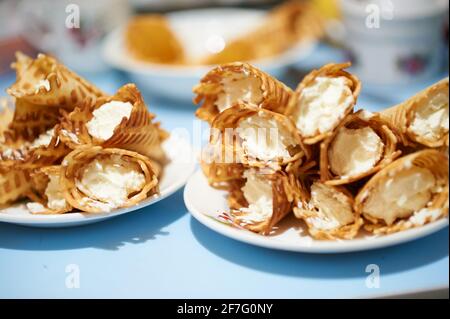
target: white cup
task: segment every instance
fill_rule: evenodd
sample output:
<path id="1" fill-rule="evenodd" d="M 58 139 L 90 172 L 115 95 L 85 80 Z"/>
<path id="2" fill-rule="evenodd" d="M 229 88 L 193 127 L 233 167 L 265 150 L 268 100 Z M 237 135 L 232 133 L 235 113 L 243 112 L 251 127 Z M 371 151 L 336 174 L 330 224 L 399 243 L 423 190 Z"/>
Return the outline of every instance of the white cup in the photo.
<path id="1" fill-rule="evenodd" d="M 341 0 L 345 31 L 344 42 L 353 61 L 353 71 L 365 82 L 369 84 L 380 85 L 405 84 L 427 80 L 441 73 L 444 67 L 446 47 L 445 26 L 448 22 L 448 12 L 449 4 L 447 0 Z"/>

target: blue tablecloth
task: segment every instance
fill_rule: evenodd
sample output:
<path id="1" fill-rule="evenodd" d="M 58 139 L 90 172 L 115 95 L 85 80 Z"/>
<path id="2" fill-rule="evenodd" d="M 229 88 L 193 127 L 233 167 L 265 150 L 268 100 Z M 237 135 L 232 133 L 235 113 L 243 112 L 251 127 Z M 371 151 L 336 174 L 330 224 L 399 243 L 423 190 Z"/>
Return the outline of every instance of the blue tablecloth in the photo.
<path id="1" fill-rule="evenodd" d="M 59 297 L 64 298 L 116 297 L 131 298 L 282 298 L 345 298 L 383 296 L 449 288 L 449 232 L 448 228 L 426 238 L 395 247 L 366 252 L 335 255 L 317 255 L 283 252 L 255 247 L 232 240 L 215 233 L 197 222 L 188 213 L 180 190 L 172 196 L 152 206 L 108 221 L 82 227 L 62 229 L 36 229 L 4 224 L 0 224 L 0 298 L 28 297 L 33 298 Z M 192 130 L 194 106 L 187 103 L 175 103 L 145 94 L 146 101 L 167 129 L 182 127 Z M 408 86 L 408 88 L 364 91 L 358 105 L 373 111 L 395 104 L 428 85 L 431 81 Z M 104 74 L 86 76 L 106 91 L 113 92 L 128 80 L 121 73 L 109 72 Z M 366 267 L 371 264 L 379 265 L 380 275 L 379 287 L 368 286 Z M 14 75 L 0 77 L 1 91 L 14 81 Z M 79 281 L 74 285 L 72 280 L 75 273 L 79 273 Z M 317 52 L 313 58 L 323 58 L 323 52 Z M 309 66 L 301 63 L 300 67 Z"/>

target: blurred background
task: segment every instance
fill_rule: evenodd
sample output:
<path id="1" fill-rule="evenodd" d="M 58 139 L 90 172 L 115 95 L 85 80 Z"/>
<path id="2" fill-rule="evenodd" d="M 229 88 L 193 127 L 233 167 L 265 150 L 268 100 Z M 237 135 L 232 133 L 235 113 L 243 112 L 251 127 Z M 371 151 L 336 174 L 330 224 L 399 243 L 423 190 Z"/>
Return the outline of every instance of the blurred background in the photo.
<path id="1" fill-rule="evenodd" d="M 38 52 L 50 53 L 71 68 L 89 78 L 111 83 L 111 73 L 120 81 L 134 81 L 145 93 L 159 95 L 168 100 L 189 101 L 191 87 L 211 67 L 206 65 L 237 60 L 249 60 L 294 87 L 307 72 L 328 62 L 353 61 L 352 71 L 362 78 L 366 93 L 380 98 L 401 92 L 405 96 L 448 74 L 448 0 L 316 0 L 294 1 L 308 7 L 297 10 L 277 10 L 286 1 L 274 0 L 22 0 L 0 0 L 0 80 L 11 79 L 10 65 L 14 59 L 14 53 L 19 50 L 34 56 Z M 120 84 L 108 83 L 112 88 Z M 138 21 L 137 16 L 147 17 Z M 398 95 L 391 100 L 401 99 Z"/>

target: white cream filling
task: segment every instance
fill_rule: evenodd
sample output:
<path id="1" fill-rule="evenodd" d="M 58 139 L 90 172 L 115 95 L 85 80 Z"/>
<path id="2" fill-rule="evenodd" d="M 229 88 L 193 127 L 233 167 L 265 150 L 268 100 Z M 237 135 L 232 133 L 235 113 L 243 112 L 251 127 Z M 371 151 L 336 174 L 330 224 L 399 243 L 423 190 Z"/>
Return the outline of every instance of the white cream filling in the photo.
<path id="1" fill-rule="evenodd" d="M 434 175 L 427 169 L 412 166 L 405 168 L 380 185 L 371 192 L 363 206 L 363 213 L 375 218 L 383 220 L 389 225 L 393 224 L 397 218 L 406 218 L 426 207 L 427 203 L 431 200 L 436 181 Z"/>
<path id="2" fill-rule="evenodd" d="M 304 137 L 312 137 L 316 135 L 331 131 L 345 115 L 354 102 L 354 98 L 350 86 L 350 80 L 345 77 L 317 77 L 313 83 L 303 89 L 299 100 L 296 125 L 299 130 Z"/>
<path id="3" fill-rule="evenodd" d="M 47 207 L 53 210 L 61 210 L 66 208 L 67 207 L 67 203 L 63 195 L 59 181 L 59 176 L 57 175 L 51 174 L 47 177 L 49 177 L 49 182 L 46 187 L 45 194 L 47 197 L 48 202 L 47 203 Z"/>
<path id="4" fill-rule="evenodd" d="M 48 92 L 49 92 L 51 88 L 50 83 L 47 79 L 42 80 L 42 78 L 35 86 L 35 90 L 37 94 L 42 86 Z"/>
<path id="5" fill-rule="evenodd" d="M 222 79 L 221 84 L 224 90 L 218 96 L 215 104 L 220 112 L 221 112 L 229 108 L 238 102 L 245 102 L 257 105 L 262 102 L 263 96 L 261 89 L 261 80 L 255 77 L 242 73 L 234 73 L 230 76 Z"/>
<path id="6" fill-rule="evenodd" d="M 101 106 L 93 111 L 93 118 L 86 124 L 89 134 L 93 137 L 102 140 L 107 140 L 113 136 L 115 128 L 120 124 L 123 118 L 129 119 L 133 106 L 130 102 L 112 101 L 107 103 L 106 103 Z"/>
<path id="7" fill-rule="evenodd" d="M 246 214 L 241 217 L 241 221 L 249 223 L 262 222 L 267 220 L 273 215 L 273 204 L 272 183 L 256 172 L 252 170 L 246 170 L 243 175 L 246 180 L 246 182 L 242 189 L 243 194 L 249 205 L 247 208 L 242 208 L 239 210 Z"/>
<path id="8" fill-rule="evenodd" d="M 337 191 L 331 187 L 319 182 L 315 182 L 311 187 L 311 198 L 308 204 L 308 209 L 317 212 L 316 216 L 307 217 L 307 222 L 311 224 L 314 228 L 322 230 L 332 230 L 350 224 L 354 222 L 354 216 L 351 203 L 343 193 Z"/>
<path id="9" fill-rule="evenodd" d="M 140 191 L 145 185 L 145 177 L 137 164 L 125 161 L 119 156 L 112 156 L 94 160 L 84 167 L 82 174 L 76 181 L 77 188 L 93 199 L 107 204 L 109 208 L 115 208 L 125 204 L 128 199 L 130 194 Z"/>
<path id="10" fill-rule="evenodd" d="M 409 220 L 413 225 L 417 226 L 421 226 L 428 222 L 434 221 L 440 217 L 442 213 L 441 209 L 432 209 L 424 208 L 420 210 L 414 213 L 414 214 Z"/>
<path id="11" fill-rule="evenodd" d="M 30 148 L 30 149 L 34 149 L 43 146 L 48 147 L 51 141 L 54 136 L 54 130 L 53 128 L 40 135 L 31 143 Z"/>
<path id="12" fill-rule="evenodd" d="M 427 140 L 436 141 L 449 132 L 449 98 L 448 94 L 441 93 L 432 98 L 430 102 L 426 103 L 416 110 L 414 119 L 410 127 L 411 131 L 418 136 L 422 136 Z"/>
<path id="13" fill-rule="evenodd" d="M 266 119 L 256 114 L 239 122 L 237 133 L 242 141 L 242 146 L 245 153 L 251 157 L 264 161 L 272 161 L 280 158 L 285 159 L 289 159 L 291 156 L 288 151 L 288 147 L 296 145 L 296 143 L 287 131 L 278 122 L 273 119 Z"/>
<path id="14" fill-rule="evenodd" d="M 47 210 L 42 204 L 34 202 L 29 202 L 31 203 L 27 203 L 26 206 L 29 211 L 34 214 L 43 213 Z"/>
<path id="15" fill-rule="evenodd" d="M 330 146 L 328 153 L 330 168 L 333 173 L 340 176 L 352 176 L 366 172 L 374 167 L 380 160 L 383 154 L 384 145 L 381 139 L 378 135 L 372 128 L 368 127 L 353 129 L 342 127 L 339 130 Z"/>
<path id="16" fill-rule="evenodd" d="M 47 208 L 42 205 L 42 204 L 34 202 L 28 203 L 26 205 L 28 210 L 32 213 L 43 213 L 47 211 L 47 209 L 58 211 L 66 209 L 68 205 L 65 199 L 59 183 L 59 175 L 48 174 L 49 181 L 45 190 L 45 194 L 47 198 L 47 205 L 46 203 Z"/>

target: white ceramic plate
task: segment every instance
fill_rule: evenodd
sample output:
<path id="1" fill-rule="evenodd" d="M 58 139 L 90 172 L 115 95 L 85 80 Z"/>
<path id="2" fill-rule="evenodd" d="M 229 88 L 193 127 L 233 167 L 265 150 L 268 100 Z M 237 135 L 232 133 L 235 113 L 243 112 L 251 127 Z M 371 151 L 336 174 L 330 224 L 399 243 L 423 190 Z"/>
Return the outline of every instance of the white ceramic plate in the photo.
<path id="1" fill-rule="evenodd" d="M 124 46 L 123 27 L 120 27 L 107 36 L 104 41 L 102 50 L 105 61 L 113 67 L 127 73 L 133 81 L 141 88 L 175 100 L 188 101 L 192 100 L 192 88 L 211 68 L 211 66 L 175 66 L 151 63 L 134 59 L 128 54 Z M 185 49 L 187 55 L 196 58 L 207 55 L 209 47 L 214 46 L 217 41 L 229 41 L 256 26 L 264 18 L 264 11 L 244 9 L 200 9 L 175 12 L 167 15 L 168 21 Z M 267 59 L 250 62 L 277 78 L 290 66 L 300 61 L 310 54 L 317 42 L 306 42 L 298 45 L 277 56 Z"/>
<path id="2" fill-rule="evenodd" d="M 448 218 L 442 219 L 430 224 L 417 228 L 389 235 L 377 236 L 363 233 L 353 240 L 326 241 L 321 241 L 315 240 L 309 236 L 302 223 L 301 223 L 293 217 L 288 217 L 279 224 L 273 235 L 267 236 L 258 235 L 249 231 L 236 228 L 215 219 L 217 215 L 228 210 L 226 199 L 226 192 L 215 189 L 209 186 L 206 179 L 201 171 L 197 171 L 189 180 L 184 191 L 184 198 L 186 206 L 193 216 L 201 223 L 212 230 L 230 238 L 250 244 L 263 247 L 281 250 L 312 253 L 338 253 L 367 250 L 395 245 L 423 237 L 438 231 L 448 226 Z"/>
<path id="3" fill-rule="evenodd" d="M 69 213 L 58 215 L 32 215 L 26 208 L 25 203 L 16 204 L 7 208 L 0 209 L 0 222 L 3 222 L 35 227 L 70 227 L 97 222 L 137 210 L 153 204 L 169 196 L 184 186 L 189 177 L 195 169 L 195 158 L 189 142 L 176 136 L 172 136 L 164 143 L 164 147 L 170 160 L 169 164 L 165 166 L 163 175 L 160 182 L 160 194 L 147 199 L 135 206 L 115 210 L 111 212 L 98 214 Z"/>

